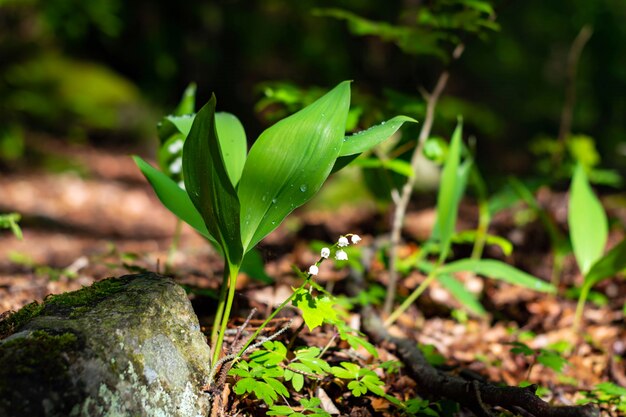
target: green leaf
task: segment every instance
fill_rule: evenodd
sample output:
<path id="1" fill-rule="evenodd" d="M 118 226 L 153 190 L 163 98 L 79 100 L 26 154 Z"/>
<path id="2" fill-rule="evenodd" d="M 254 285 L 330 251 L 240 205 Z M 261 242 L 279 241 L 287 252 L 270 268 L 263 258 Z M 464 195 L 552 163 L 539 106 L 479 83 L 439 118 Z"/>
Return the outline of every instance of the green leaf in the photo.
<path id="1" fill-rule="evenodd" d="M 243 168 L 245 163 L 247 150 L 247 140 L 243 126 L 237 117 L 231 113 L 223 112 L 215 112 L 215 124 L 220 147 L 226 167 L 227 172 L 232 184 L 236 186 L 240 179 Z M 167 116 L 165 119 L 176 127 L 179 133 L 183 135 L 182 139 L 186 138 L 189 134 L 193 123 L 195 119 L 195 115 L 185 115 L 181 116 Z M 174 135 L 165 143 L 164 147 L 173 140 L 177 140 L 180 136 Z"/>
<path id="2" fill-rule="evenodd" d="M 568 217 L 568 222 L 573 249 L 577 262 L 582 274 L 586 276 L 593 264 L 602 256 L 608 236 L 608 223 L 606 214 L 600 202 L 591 189 L 582 165 L 578 164 L 575 169 L 570 190 L 570 195 Z"/>
<path id="3" fill-rule="evenodd" d="M 437 231 L 441 244 L 440 260 L 444 260 L 447 256 L 450 248 L 451 239 L 454 232 L 456 223 L 458 208 L 462 192 L 458 179 L 458 173 L 461 155 L 461 149 L 462 123 L 460 120 L 453 134 L 447 158 L 443 168 L 440 187 L 437 202 Z"/>
<path id="4" fill-rule="evenodd" d="M 337 317 L 337 313 L 334 309 L 334 302 L 328 297 L 324 295 L 313 297 L 308 291 L 303 289 L 293 298 L 293 305 L 302 311 L 303 319 L 311 331 L 322 324 L 326 320 L 335 320 Z"/>
<path id="5" fill-rule="evenodd" d="M 272 416 L 288 416 L 293 414 L 293 411 L 290 406 L 274 405 L 270 407 L 270 410 L 265 414 Z"/>
<path id="6" fill-rule="evenodd" d="M 348 383 L 348 387 L 352 392 L 355 397 L 359 397 L 364 394 L 366 394 L 368 390 L 367 387 L 360 381 L 354 380 Z"/>
<path id="7" fill-rule="evenodd" d="M 531 356 L 535 355 L 535 351 L 525 344 L 520 342 L 511 342 L 510 344 L 514 346 L 515 347 L 511 348 L 511 353 L 516 354 L 521 354 L 525 356 Z"/>
<path id="8" fill-rule="evenodd" d="M 406 177 L 410 177 L 414 175 L 413 169 L 410 163 L 406 161 L 399 159 L 385 160 L 374 158 L 361 158 L 356 160 L 355 165 L 358 166 L 368 168 L 383 168 L 393 172 L 397 173 Z"/>
<path id="9" fill-rule="evenodd" d="M 245 131 L 241 123 L 237 117 L 232 114 L 224 112 L 215 113 L 215 120 L 220 147 L 226 167 L 227 172 L 232 184 L 236 187 L 241 177 L 246 159 L 247 147 L 247 141 Z"/>
<path id="10" fill-rule="evenodd" d="M 477 298 L 475 294 L 467 290 L 464 284 L 453 276 L 448 274 L 438 274 L 437 279 L 444 288 L 449 291 L 452 296 L 456 299 L 466 308 L 470 311 L 479 316 L 483 316 L 487 313 L 484 308 Z"/>
<path id="11" fill-rule="evenodd" d="M 569 362 L 558 353 L 544 350 L 541 350 L 539 355 L 537 357 L 537 362 L 557 372 L 562 372 L 563 368 Z"/>
<path id="12" fill-rule="evenodd" d="M 592 286 L 604 279 L 613 276 L 626 268 L 626 239 L 624 239 L 604 256 L 595 263 L 592 266 L 585 278 L 585 282 Z"/>
<path id="13" fill-rule="evenodd" d="M 385 395 L 384 387 L 383 389 L 384 382 L 378 378 L 378 376 L 374 373 L 367 375 L 363 377 L 361 381 L 369 391 L 375 394 L 381 396 Z"/>
<path id="14" fill-rule="evenodd" d="M 202 235 L 215 243 L 215 238 L 210 234 L 201 216 L 197 210 L 186 192 L 167 176 L 157 169 L 153 167 L 138 156 L 132 156 L 135 162 L 151 185 L 158 197 L 165 207 L 182 220 L 191 226 Z"/>
<path id="15" fill-rule="evenodd" d="M 191 114 L 195 112 L 196 89 L 197 89 L 196 83 L 190 83 L 186 88 L 177 107 L 174 112 L 175 115 L 182 115 Z"/>
<path id="16" fill-rule="evenodd" d="M 428 29 L 414 26 L 416 25 L 406 26 L 394 25 L 384 22 L 369 20 L 347 11 L 341 9 L 331 8 L 326 9 L 314 9 L 313 14 L 319 16 L 327 16 L 347 21 L 349 30 L 356 35 L 365 36 L 374 35 L 384 41 L 393 42 L 406 53 L 418 55 L 430 55 L 435 56 L 444 61 L 448 61 L 448 54 L 441 44 L 445 39 L 449 39 L 449 35 L 439 31 L 426 30 Z"/>
<path id="17" fill-rule="evenodd" d="M 188 115 L 174 116 L 166 116 L 165 119 L 171 123 L 180 133 L 184 135 L 185 139 L 189 134 L 196 115 L 186 114 Z"/>
<path id="18" fill-rule="evenodd" d="M 283 383 L 278 380 L 277 379 L 264 377 L 263 380 L 276 392 L 286 397 L 289 397 L 289 392 Z"/>
<path id="19" fill-rule="evenodd" d="M 378 125 L 376 125 L 365 130 L 345 137 L 340 151 L 339 156 L 347 156 L 362 153 L 372 148 L 385 140 L 394 134 L 405 122 L 418 123 L 415 119 L 405 116 L 400 115 Z"/>
<path id="20" fill-rule="evenodd" d="M 487 259 L 481 259 L 477 260 L 469 259 L 462 259 L 457 261 L 446 264 L 438 269 L 438 273 L 449 274 L 464 271 L 469 271 L 478 274 L 497 279 L 516 285 L 529 288 L 538 291 L 552 293 L 556 291 L 554 286 L 540 279 L 500 261 Z"/>
<path id="21" fill-rule="evenodd" d="M 338 378 L 345 379 L 356 379 L 361 368 L 356 364 L 348 362 L 340 362 L 341 367 L 333 366 L 331 369 L 332 374 Z"/>
<path id="22" fill-rule="evenodd" d="M 183 152 L 183 169 L 185 185 L 192 202 L 202 217 L 211 235 L 215 237 L 222 248 L 229 263 L 235 265 L 239 264 L 243 255 L 240 233 L 240 205 L 235 189 L 228 176 L 215 126 L 215 109 L 216 99 L 213 95 L 211 100 L 199 111 L 195 118 L 189 135 L 185 142 Z"/>
<path id="23" fill-rule="evenodd" d="M 285 359 L 287 354 L 287 350 L 285 346 L 282 342 L 276 341 L 276 342 L 269 341 L 263 344 L 266 350 L 258 350 L 254 352 L 250 355 L 250 362 L 252 363 L 261 364 L 266 367 L 276 365 L 280 363 Z"/>
<path id="24" fill-rule="evenodd" d="M 265 272 L 265 265 L 261 256 L 258 250 L 252 249 L 245 254 L 241 263 L 240 271 L 248 275 L 252 278 L 266 284 L 271 284 L 275 281 Z"/>
<path id="25" fill-rule="evenodd" d="M 513 244 L 507 239 L 497 235 L 487 234 L 485 241 L 488 245 L 494 245 L 500 247 L 500 248 L 505 256 L 511 255 L 513 248 Z M 452 242 L 456 243 L 467 244 L 471 244 L 477 239 L 478 235 L 478 230 L 465 230 L 455 234 L 452 238 Z"/>
<path id="26" fill-rule="evenodd" d="M 294 389 L 298 392 L 303 388 L 304 384 L 304 376 L 301 374 L 297 373 L 293 373 L 292 380 L 292 385 Z"/>
<path id="27" fill-rule="evenodd" d="M 241 233 L 243 246 L 247 249 L 252 247 L 277 227 L 289 213 L 309 200 L 320 188 L 330 173 L 342 146 L 350 99 L 350 91 L 349 82 L 343 82 L 328 93 L 307 107 L 275 124 L 262 133 L 250 150 L 239 185 L 238 192 L 241 205 Z"/>

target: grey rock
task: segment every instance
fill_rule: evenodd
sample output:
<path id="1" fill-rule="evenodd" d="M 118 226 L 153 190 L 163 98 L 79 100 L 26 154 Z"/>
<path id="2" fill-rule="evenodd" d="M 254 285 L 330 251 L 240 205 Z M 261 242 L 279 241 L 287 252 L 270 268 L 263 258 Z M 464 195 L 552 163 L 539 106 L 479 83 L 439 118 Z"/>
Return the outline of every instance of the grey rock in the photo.
<path id="1" fill-rule="evenodd" d="M 169 278 L 149 273 L 105 280 L 78 291 L 48 298 L 41 304 L 32 304 L 0 324 L 0 334 L 6 337 L 0 341 L 0 416 L 20 417 L 25 416 L 106 416 L 187 417 L 206 416 L 209 412 L 209 399 L 200 389 L 207 381 L 210 364 L 210 350 L 185 292 Z M 7 322 L 13 327 L 7 332 Z"/>

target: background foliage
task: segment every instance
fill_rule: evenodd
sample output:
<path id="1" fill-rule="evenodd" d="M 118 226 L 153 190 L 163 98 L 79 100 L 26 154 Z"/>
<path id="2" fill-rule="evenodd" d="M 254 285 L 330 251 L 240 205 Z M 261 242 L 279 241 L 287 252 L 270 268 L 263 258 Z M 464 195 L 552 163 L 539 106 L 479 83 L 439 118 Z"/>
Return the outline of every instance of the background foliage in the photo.
<path id="1" fill-rule="evenodd" d="M 125 131 L 124 138 L 154 136 L 150 128 L 155 120 L 146 102 L 169 108 L 190 80 L 198 83 L 199 102 L 205 102 L 213 90 L 220 100 L 220 110 L 237 113 L 253 138 L 266 126 L 265 116 L 253 113 L 254 106 L 262 97 L 264 81 L 285 80 L 295 86 L 327 88 L 346 78 L 355 80 L 355 103 L 359 95 L 374 122 L 393 115 L 385 113 L 388 102 L 407 99 L 408 114 L 419 119 L 421 106 L 406 97 L 419 97 L 417 86 L 431 87 L 443 64 L 435 55 L 409 55 L 394 43 L 369 36 L 353 36 L 343 21 L 313 13 L 314 8 L 329 7 L 344 9 L 373 21 L 413 26 L 416 11 L 445 6 L 453 1 L 393 1 L 382 4 L 360 0 L 286 2 L 281 0 L 186 2 L 184 7 L 174 2 L 79 0 L 4 0 L 0 2 L 0 96 L 2 143 L 30 131 L 52 132 L 70 136 L 112 140 Z M 626 75 L 622 47 L 626 42 L 626 5 L 620 0 L 557 0 L 549 2 L 492 1 L 500 31 L 469 39 L 465 55 L 453 65 L 451 81 L 439 111 L 434 133 L 449 131 L 460 112 L 465 116 L 466 131 L 479 139 L 477 160 L 489 172 L 528 172 L 536 167 L 530 143 L 542 136 L 556 137 L 564 98 L 567 54 L 572 42 L 583 25 L 590 25 L 594 32 L 580 59 L 576 83 L 577 98 L 572 131 L 593 137 L 604 165 L 624 171 L 626 164 L 624 144 L 626 103 Z"/>

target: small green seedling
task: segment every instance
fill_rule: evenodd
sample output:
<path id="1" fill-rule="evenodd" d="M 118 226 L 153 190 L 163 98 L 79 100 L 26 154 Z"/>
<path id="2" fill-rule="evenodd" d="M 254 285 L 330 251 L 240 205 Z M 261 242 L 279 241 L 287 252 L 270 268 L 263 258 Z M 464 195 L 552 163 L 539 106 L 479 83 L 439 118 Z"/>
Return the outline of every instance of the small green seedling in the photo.
<path id="1" fill-rule="evenodd" d="M 9 213 L 0 215 L 0 229 L 10 229 L 17 239 L 23 240 L 23 235 L 20 227 L 18 223 L 21 219 L 21 215 L 17 213 Z"/>
<path id="2" fill-rule="evenodd" d="M 571 185 L 568 214 L 568 221 L 571 242 L 576 260 L 584 279 L 579 298 L 574 319 L 573 328 L 577 331 L 580 327 L 585 303 L 590 291 L 594 285 L 603 280 L 612 277 L 626 267 L 626 238 L 603 256 L 608 236 L 608 220 L 601 203 L 592 190 L 583 167 L 580 163 L 575 168 Z"/>
<path id="3" fill-rule="evenodd" d="M 421 256 L 416 261 L 416 266 L 429 275 L 387 319 L 385 324 L 390 325 L 414 302 L 436 278 L 460 301 L 471 311 L 477 314 L 484 314 L 484 309 L 473 294 L 466 290 L 464 286 L 454 278 L 453 273 L 466 271 L 504 281 L 513 284 L 544 292 L 555 293 L 555 287 L 529 274 L 500 261 L 488 259 L 461 259 L 449 263 L 445 263 L 451 250 L 451 246 L 456 235 L 455 230 L 459 205 L 471 172 L 473 161 L 470 156 L 462 160 L 462 124 L 460 120 L 453 134 L 444 166 L 437 201 L 437 219 L 435 228 L 429 240 L 424 246 L 428 248 L 436 247 L 439 254 L 437 261 L 433 263 L 424 261 L 424 257 L 433 249 L 423 250 Z"/>
<path id="4" fill-rule="evenodd" d="M 530 364 L 527 373 L 526 379 L 528 379 L 535 364 L 538 363 L 558 373 L 562 373 L 564 368 L 569 362 L 557 350 L 551 349 L 533 349 L 524 343 L 520 342 L 511 342 L 512 347 L 511 353 L 525 356 L 530 358 Z"/>
<path id="5" fill-rule="evenodd" d="M 331 173 L 342 168 L 362 153 L 388 138 L 406 122 L 415 120 L 401 116 L 354 135 L 344 136 L 350 101 L 350 83 L 343 82 L 325 95 L 300 111 L 276 123 L 261 134 L 248 153 L 245 132 L 238 119 L 232 113 L 215 113 L 216 101 L 214 96 L 195 116 L 192 123 L 178 123 L 177 128 L 182 131 L 189 129 L 183 148 L 182 167 L 185 190 L 170 178 L 138 157 L 135 160 L 162 202 L 167 208 L 221 249 L 226 261 L 217 312 L 212 332 L 213 364 L 217 363 L 234 298 L 236 283 L 244 258 L 262 239 L 279 226 L 288 214 L 311 199 L 318 191 Z"/>
<path id="6" fill-rule="evenodd" d="M 617 385 L 610 382 L 604 382 L 596 385 L 593 391 L 583 393 L 587 398 L 593 402 L 600 405 L 609 410 L 613 410 L 619 412 L 622 416 L 626 411 L 626 388 Z"/>
<path id="7" fill-rule="evenodd" d="M 356 398 L 369 392 L 373 393 L 380 396 L 385 396 L 384 383 L 373 370 L 362 368 L 358 365 L 350 362 L 341 362 L 340 366 L 332 366 L 331 371 L 335 377 L 346 380 L 349 380 L 348 387 Z"/>

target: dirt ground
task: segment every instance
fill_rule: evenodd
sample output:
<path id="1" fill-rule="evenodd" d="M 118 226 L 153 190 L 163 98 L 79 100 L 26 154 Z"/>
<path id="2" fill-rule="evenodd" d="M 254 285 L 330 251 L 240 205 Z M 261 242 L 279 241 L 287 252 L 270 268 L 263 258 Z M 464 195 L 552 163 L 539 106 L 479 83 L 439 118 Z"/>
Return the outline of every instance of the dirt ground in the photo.
<path id="1" fill-rule="evenodd" d="M 103 278 L 131 273 L 142 268 L 164 272 L 168 261 L 168 253 L 177 220 L 161 205 L 125 150 L 97 149 L 81 145 L 70 145 L 43 137 L 37 144 L 42 152 L 71 162 L 79 170 L 56 173 L 23 167 L 7 170 L 0 178 L 0 213 L 17 212 L 22 215 L 23 240 L 18 240 L 9 232 L 0 232 L 0 312 L 17 309 L 34 300 L 40 301 L 49 294 L 75 290 Z M 590 390 L 596 384 L 607 380 L 625 387 L 626 334 L 623 307 L 626 300 L 626 284 L 618 278 L 606 281 L 594 289 L 606 297 L 607 302 L 601 306 L 589 302 L 585 312 L 585 338 L 570 331 L 576 300 L 562 296 L 552 297 L 474 276 L 461 277 L 472 290 L 483 293 L 482 301 L 490 313 L 487 319 L 465 318 L 450 313 L 460 305 L 436 284 L 390 329 L 394 334 L 408 336 L 425 345 L 433 345 L 452 369 L 466 369 L 496 382 L 516 385 L 525 380 L 547 387 L 546 398 L 558 404 L 572 404 L 582 399 L 581 390 Z M 261 245 L 261 252 L 268 262 L 266 270 L 276 283 L 270 286 L 244 277 L 240 281 L 239 310 L 233 317 L 246 317 L 249 307 L 258 307 L 262 315 L 286 298 L 295 279 L 291 264 L 304 268 L 315 260 L 317 255 L 308 244 L 315 239 L 333 243 L 341 233 L 362 234 L 364 246 L 373 243 L 388 231 L 388 215 L 377 213 L 374 207 L 346 207 L 334 211 L 302 210 L 296 213 L 297 220 L 283 225 Z M 190 296 L 203 325 L 208 327 L 214 302 L 203 290 L 216 289 L 220 282 L 222 263 L 211 247 L 189 227 L 184 226 L 177 251 L 171 255 L 168 271 L 190 290 Z M 508 261 L 542 278 L 550 277 L 551 258 L 545 236 L 537 222 L 520 229 L 512 226 L 511 212 L 496 216 L 491 231 L 510 239 L 515 245 L 515 251 Z M 433 207 L 414 207 L 407 218 L 405 233 L 406 243 L 399 252 L 406 255 L 420 248 L 418 239 L 430 233 L 435 217 Z M 562 355 L 569 362 L 561 373 L 510 351 L 514 341 L 523 341 L 533 349 L 563 346 Z M 537 197 L 560 223 L 564 224 L 564 195 L 545 191 Z M 322 283 L 340 288 L 346 272 L 324 264 L 319 276 Z M 582 281 L 571 259 L 566 259 L 561 285 L 564 289 Z M 411 382 L 398 375 L 387 381 L 391 393 L 412 392 Z M 400 293 L 406 295 L 425 278 L 414 271 L 401 281 Z M 322 328 L 312 334 L 303 334 L 301 339 L 311 344 L 325 344 L 329 337 Z M 464 203 L 458 227 L 472 224 L 476 209 L 469 203 Z M 384 266 L 373 264 L 371 278 L 384 284 L 387 277 Z M 385 403 L 373 398 L 371 407 L 383 414 L 388 413 Z M 499 249 L 489 248 L 487 256 L 503 257 Z M 381 358 L 394 358 L 393 353 L 380 348 Z M 611 243 L 621 237 L 611 235 Z M 618 415 L 606 409 L 605 415 Z M 358 325 L 359 319 L 355 313 L 354 324 Z M 239 404 L 244 409 L 252 403 Z"/>

